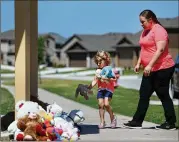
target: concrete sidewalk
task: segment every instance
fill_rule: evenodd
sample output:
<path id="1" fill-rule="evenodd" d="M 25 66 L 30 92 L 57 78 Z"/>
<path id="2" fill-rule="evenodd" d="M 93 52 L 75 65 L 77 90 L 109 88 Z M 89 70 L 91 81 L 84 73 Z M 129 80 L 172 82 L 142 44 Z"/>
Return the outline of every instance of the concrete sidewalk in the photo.
<path id="1" fill-rule="evenodd" d="M 106 129 L 99 130 L 97 126 L 99 123 L 99 117 L 98 110 L 73 101 L 57 95 L 42 89 L 38 89 L 38 92 L 40 100 L 45 102 L 52 103 L 55 101 L 58 104 L 67 112 L 71 111 L 73 109 L 81 109 L 84 113 L 86 119 L 81 126 L 82 126 L 81 141 L 110 141 L 131 140 L 137 140 L 135 141 L 144 140 L 155 140 L 178 141 L 178 130 L 173 131 L 161 130 L 156 130 L 152 127 L 156 126 L 156 124 L 148 122 L 144 122 L 143 125 L 143 129 L 132 129 L 124 128 L 123 129 L 122 124 L 130 120 L 131 120 L 131 118 L 126 116 L 118 115 L 117 116 L 118 124 L 116 129 L 110 129 L 109 125 L 110 123 L 109 116 L 106 112 L 105 116 L 107 124 L 108 124 Z M 3 86 L 5 87 L 12 93 L 14 94 L 14 87 L 12 86 Z"/>

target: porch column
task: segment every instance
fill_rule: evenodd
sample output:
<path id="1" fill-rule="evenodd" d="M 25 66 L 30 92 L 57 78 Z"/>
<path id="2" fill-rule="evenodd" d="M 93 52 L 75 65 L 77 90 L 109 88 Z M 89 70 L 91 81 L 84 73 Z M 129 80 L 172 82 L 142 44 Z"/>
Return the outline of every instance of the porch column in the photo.
<path id="1" fill-rule="evenodd" d="M 86 58 L 86 67 L 89 68 L 90 68 L 90 55 L 91 54 L 87 53 Z"/>
<path id="2" fill-rule="evenodd" d="M 118 67 L 119 67 L 119 55 L 118 50 L 115 54 L 115 66 Z"/>
<path id="3" fill-rule="evenodd" d="M 30 95 L 35 96 L 37 96 L 37 90 L 38 86 L 37 81 L 38 77 L 38 59 L 37 55 L 38 51 L 37 48 L 38 28 L 37 12 L 38 10 L 38 1 L 36 0 L 31 1 L 31 0 L 22 1 L 18 1 L 16 0 L 15 3 L 15 103 L 20 100 L 30 100 Z"/>
<path id="4" fill-rule="evenodd" d="M 136 52 L 133 48 L 133 56 L 132 63 L 134 68 L 137 63 L 137 59 L 138 61 Z"/>
<path id="5" fill-rule="evenodd" d="M 70 67 L 70 59 L 68 55 L 66 57 L 66 67 Z"/>

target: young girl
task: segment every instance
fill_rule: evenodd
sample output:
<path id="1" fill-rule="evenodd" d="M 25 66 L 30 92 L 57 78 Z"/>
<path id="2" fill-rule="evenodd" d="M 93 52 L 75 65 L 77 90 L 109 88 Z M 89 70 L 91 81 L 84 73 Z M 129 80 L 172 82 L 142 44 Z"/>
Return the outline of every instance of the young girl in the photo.
<path id="1" fill-rule="evenodd" d="M 109 80 L 107 82 L 105 81 L 101 81 L 95 74 L 95 76 L 92 82 L 89 86 L 89 89 L 93 88 L 97 83 L 98 85 L 98 91 L 97 96 L 99 108 L 100 121 L 101 121 L 98 127 L 101 129 L 105 127 L 105 124 L 104 115 L 105 112 L 104 107 L 108 113 L 109 113 L 111 121 L 111 128 L 115 128 L 117 124 L 117 120 L 114 114 L 110 105 L 110 104 L 114 90 L 114 81 L 116 81 L 116 79 L 111 78 L 105 80 Z M 108 52 L 102 51 L 98 51 L 94 58 L 94 61 L 97 65 L 99 69 L 103 69 L 102 68 L 109 65 L 110 63 L 110 54 Z"/>

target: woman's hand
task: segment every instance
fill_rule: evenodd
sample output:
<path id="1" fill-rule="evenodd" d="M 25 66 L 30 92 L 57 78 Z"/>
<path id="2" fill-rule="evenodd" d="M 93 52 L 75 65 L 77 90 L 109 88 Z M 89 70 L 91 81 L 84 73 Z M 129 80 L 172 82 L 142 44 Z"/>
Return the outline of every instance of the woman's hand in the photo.
<path id="1" fill-rule="evenodd" d="M 141 65 L 137 64 L 134 69 L 135 74 L 136 73 L 139 73 L 140 66 Z"/>
<path id="2" fill-rule="evenodd" d="M 152 67 L 149 65 L 147 65 L 144 69 L 144 74 L 145 76 L 149 76 L 151 72 Z"/>

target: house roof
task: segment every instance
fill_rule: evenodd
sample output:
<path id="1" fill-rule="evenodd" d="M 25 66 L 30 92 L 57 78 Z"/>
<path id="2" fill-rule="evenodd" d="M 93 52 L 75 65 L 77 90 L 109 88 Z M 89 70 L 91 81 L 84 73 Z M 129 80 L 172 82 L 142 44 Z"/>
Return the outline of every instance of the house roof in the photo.
<path id="1" fill-rule="evenodd" d="M 130 33 L 107 33 L 105 34 L 98 35 L 92 34 L 88 35 L 76 34 L 71 37 L 63 46 L 64 46 L 70 42 L 73 38 L 73 37 L 77 37 L 78 41 L 77 42 L 81 44 L 87 51 L 95 51 L 100 50 L 111 51 L 115 51 L 115 46 L 118 45 L 119 42 L 125 38 L 130 42 L 126 44 L 128 45 L 126 46 L 125 43 L 121 43 L 122 46 L 122 44 L 127 47 L 134 46 L 136 46 L 135 41 L 134 34 Z"/>
<path id="2" fill-rule="evenodd" d="M 113 51 L 116 49 L 113 47 L 124 47 L 139 46 L 139 43 L 138 43 L 140 36 L 142 32 L 142 30 L 134 34 L 130 33 L 108 33 L 100 35 L 94 34 L 89 34 L 83 35 L 79 34 L 75 34 L 67 40 L 63 46 L 63 47 L 67 44 L 75 37 L 78 37 L 76 38 L 80 40 L 76 41 L 78 42 L 82 45 L 89 51 L 105 50 L 106 51 Z M 178 23 L 179 17 L 174 17 L 176 18 L 160 18 L 158 19 L 161 24 L 166 28 L 179 28 L 179 24 Z M 125 43 L 118 44 L 123 38 L 126 38 L 129 43 L 123 42 Z M 69 49 L 64 49 L 67 50 Z"/>
<path id="3" fill-rule="evenodd" d="M 113 49 L 112 47 L 117 44 L 120 40 L 122 40 L 124 36 L 131 36 L 131 33 L 105 33 L 107 34 L 97 35 L 77 35 L 79 34 L 75 35 L 81 40 L 77 41 L 79 42 L 89 51 L 105 50 L 106 51 L 115 51 L 114 47 Z"/>
<path id="4" fill-rule="evenodd" d="M 67 39 L 56 33 L 50 32 L 48 33 L 42 33 L 37 36 L 49 36 L 53 38 L 57 44 L 63 44 L 66 40 Z M 15 34 L 14 30 L 7 30 L 9 31 L 2 32 L 0 36 L 1 39 L 6 40 L 14 40 L 15 38 Z"/>
<path id="5" fill-rule="evenodd" d="M 0 37 L 2 40 L 14 40 L 15 38 L 14 30 L 7 30 L 9 31 L 1 32 Z"/>
<path id="6" fill-rule="evenodd" d="M 57 44 L 64 44 L 66 40 L 67 39 L 63 37 L 57 33 L 51 32 L 47 33 L 40 34 L 38 35 L 45 36 L 49 36 L 53 38 Z"/>
<path id="7" fill-rule="evenodd" d="M 115 49 L 113 47 L 117 45 L 117 47 L 119 47 L 123 45 L 126 47 L 130 47 L 130 45 L 131 44 L 133 46 L 139 46 L 138 40 L 142 31 L 142 30 L 134 34 L 130 33 L 107 33 L 99 35 L 95 34 L 75 34 L 71 37 L 69 39 L 65 39 L 65 38 L 56 33 L 51 32 L 47 33 L 39 34 L 39 36 L 49 36 L 53 38 L 56 42 L 58 44 L 63 44 L 63 47 L 70 42 L 73 37 L 77 37 L 78 39 L 77 43 L 78 42 L 88 51 L 95 51 L 100 50 L 111 51 L 115 51 Z M 179 21 L 178 23 L 179 17 L 174 17 L 176 18 L 158 18 L 159 22 L 166 28 L 179 28 Z M 0 39 L 14 40 L 14 30 L 10 30 L 8 31 L 2 32 L 0 36 L 2 38 Z M 124 38 L 128 38 L 127 39 L 130 43 L 130 44 L 126 45 L 123 43 L 120 45 L 117 44 Z"/>
<path id="8" fill-rule="evenodd" d="M 166 28 L 179 28 L 179 15 L 178 17 L 170 18 L 158 18 L 159 22 Z"/>

